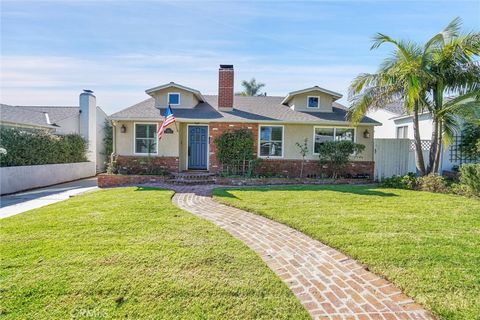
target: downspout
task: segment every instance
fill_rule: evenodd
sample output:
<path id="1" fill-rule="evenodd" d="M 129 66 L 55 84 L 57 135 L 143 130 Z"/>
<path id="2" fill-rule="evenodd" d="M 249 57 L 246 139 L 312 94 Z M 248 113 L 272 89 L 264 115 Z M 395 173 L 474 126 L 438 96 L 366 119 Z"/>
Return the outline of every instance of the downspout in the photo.
<path id="1" fill-rule="evenodd" d="M 113 159 L 116 153 L 116 122 L 114 121 L 112 121 L 112 152 L 110 156 L 110 166 L 113 167 Z"/>

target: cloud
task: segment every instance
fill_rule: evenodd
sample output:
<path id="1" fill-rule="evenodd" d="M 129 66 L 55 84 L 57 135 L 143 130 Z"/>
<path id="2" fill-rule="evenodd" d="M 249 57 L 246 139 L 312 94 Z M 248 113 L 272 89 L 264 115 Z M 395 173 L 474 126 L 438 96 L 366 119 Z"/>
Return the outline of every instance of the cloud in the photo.
<path id="1" fill-rule="evenodd" d="M 109 114 L 147 98 L 144 89 L 172 81 L 195 88 L 206 94 L 217 94 L 217 72 L 219 63 L 231 63 L 235 64 L 236 90 L 241 90 L 239 84 L 241 80 L 254 77 L 267 84 L 265 89 L 269 95 L 285 95 L 291 91 L 315 85 L 319 85 L 338 92 L 345 94 L 350 80 L 358 73 L 370 70 L 368 65 L 344 64 L 305 65 L 292 63 L 288 65 L 263 62 L 261 58 L 242 55 L 223 55 L 212 52 L 186 52 L 178 54 L 162 53 L 152 55 L 135 53 L 112 56 L 103 56 L 87 58 L 78 58 L 59 56 L 2 56 L 1 75 L 2 103 L 17 105 L 71 105 L 77 103 L 77 97 L 83 88 L 93 89 L 96 93 L 98 102 Z"/>

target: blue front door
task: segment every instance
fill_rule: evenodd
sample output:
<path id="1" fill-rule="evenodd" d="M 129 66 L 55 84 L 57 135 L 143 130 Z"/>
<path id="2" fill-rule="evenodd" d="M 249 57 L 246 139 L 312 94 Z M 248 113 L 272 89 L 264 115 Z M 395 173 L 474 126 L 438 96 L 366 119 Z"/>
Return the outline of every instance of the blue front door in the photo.
<path id="1" fill-rule="evenodd" d="M 188 169 L 204 170 L 207 169 L 207 163 L 208 141 L 208 126 L 188 126 Z"/>

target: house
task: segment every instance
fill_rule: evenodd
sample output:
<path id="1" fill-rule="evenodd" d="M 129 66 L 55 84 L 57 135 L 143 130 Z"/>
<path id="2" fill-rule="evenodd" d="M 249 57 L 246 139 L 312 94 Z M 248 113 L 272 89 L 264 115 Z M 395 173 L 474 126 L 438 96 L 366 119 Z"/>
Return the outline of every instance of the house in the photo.
<path id="1" fill-rule="evenodd" d="M 97 171 L 103 171 L 105 159 L 103 142 L 104 132 L 104 127 L 107 116 L 105 112 L 96 104 L 96 98 L 91 90 L 85 90 L 80 95 L 78 106 L 16 106 L 0 104 L 0 126 L 5 127 L 11 127 L 31 129 L 40 129 L 49 131 L 55 134 L 62 135 L 75 133 L 83 136 L 88 142 L 88 151 L 87 155 L 89 160 L 96 163 Z"/>
<path id="2" fill-rule="evenodd" d="M 170 172 L 179 172 L 189 170 L 201 170 L 217 173 L 223 169 L 216 156 L 215 139 L 228 130 L 243 129 L 250 130 L 254 137 L 254 156 L 262 159 L 258 171 L 291 177 L 298 176 L 302 158 L 296 143 L 308 139 L 309 148 L 304 173 L 311 176 L 318 174 L 318 154 L 314 151 L 323 141 L 349 140 L 365 145 L 365 150 L 347 167 L 350 175 L 367 174 L 373 177 L 373 127 L 380 124 L 365 116 L 356 127 L 346 119 L 347 109 L 336 101 L 343 96 L 338 93 L 316 86 L 292 92 L 283 97 L 275 96 L 234 96 L 234 70 L 232 65 L 219 65 L 218 95 L 204 95 L 200 91 L 173 82 L 146 90 L 150 98 L 109 116 L 114 126 L 114 151 L 119 166 L 126 168 L 132 173 L 144 171 L 147 163 L 163 168 Z M 169 104 L 177 121 L 175 125 L 170 125 L 160 141 L 155 134 Z"/>
<path id="3" fill-rule="evenodd" d="M 407 139 L 414 140 L 413 121 L 413 115 L 407 112 L 404 107 L 403 102 L 395 102 L 387 105 L 383 108 L 368 112 L 367 116 L 383 124 L 375 127 L 375 138 L 380 139 Z M 450 144 L 442 146 L 443 150 L 440 165 L 439 172 L 448 171 L 455 167 L 472 160 L 462 154 L 459 147 L 461 140 L 461 135 L 458 133 Z M 422 142 L 422 146 L 425 161 L 427 161 L 433 127 L 432 117 L 430 112 L 426 111 L 419 114 L 419 131 Z M 411 145 L 409 165 L 409 172 L 415 172 L 414 145 L 412 141 Z"/>

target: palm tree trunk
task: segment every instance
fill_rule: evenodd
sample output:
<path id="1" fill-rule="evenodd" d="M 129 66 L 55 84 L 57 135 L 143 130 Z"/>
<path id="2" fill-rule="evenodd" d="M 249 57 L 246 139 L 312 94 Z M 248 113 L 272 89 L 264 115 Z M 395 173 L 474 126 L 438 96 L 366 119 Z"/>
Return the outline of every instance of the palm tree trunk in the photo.
<path id="1" fill-rule="evenodd" d="M 437 147 L 435 155 L 433 171 L 435 173 L 439 173 L 440 167 L 439 168 L 441 155 L 442 149 L 442 145 L 443 127 L 442 122 L 438 121 L 437 143 Z"/>
<path id="2" fill-rule="evenodd" d="M 426 174 L 425 170 L 425 166 L 422 147 L 421 144 L 419 129 L 418 102 L 415 102 L 414 108 L 413 119 L 413 124 L 414 138 L 416 157 L 416 166 L 417 170 L 422 177 Z"/>
<path id="3" fill-rule="evenodd" d="M 429 163 L 425 174 L 429 174 L 434 172 L 435 157 L 437 152 L 438 144 L 438 130 L 439 128 L 438 121 L 435 115 L 433 115 L 432 120 L 432 131 L 431 144 L 429 152 Z"/>

